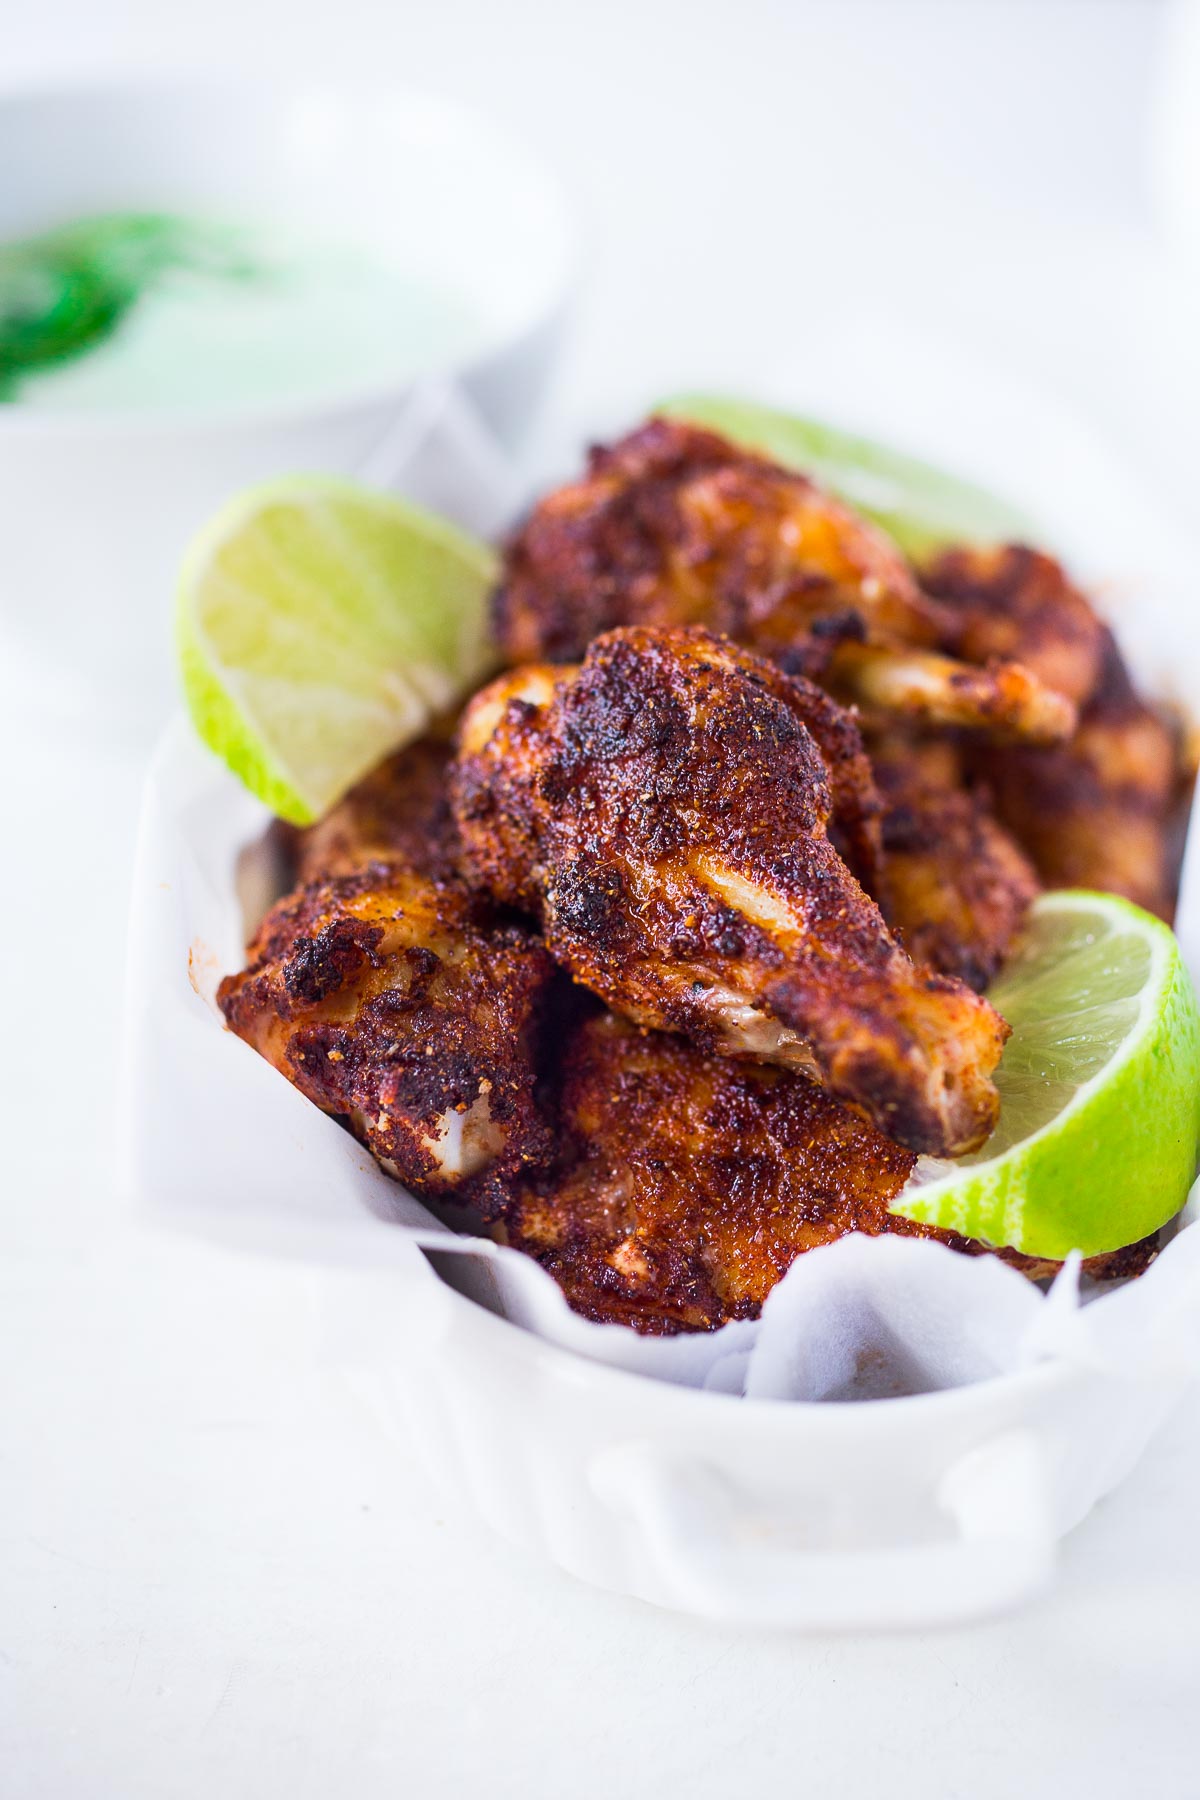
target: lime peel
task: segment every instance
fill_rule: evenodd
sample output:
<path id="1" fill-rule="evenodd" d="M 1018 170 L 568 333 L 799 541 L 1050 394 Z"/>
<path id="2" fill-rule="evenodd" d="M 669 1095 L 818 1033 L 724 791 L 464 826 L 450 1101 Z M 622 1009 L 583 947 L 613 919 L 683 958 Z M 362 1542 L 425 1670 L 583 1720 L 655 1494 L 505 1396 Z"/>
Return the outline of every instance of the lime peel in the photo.
<path id="1" fill-rule="evenodd" d="M 988 995 L 1014 1029 L 995 1079 L 1003 1100 L 998 1130 L 980 1152 L 953 1162 L 923 1159 L 891 1209 L 911 1219 L 1038 1257 L 1060 1259 L 1075 1248 L 1087 1256 L 1117 1249 L 1151 1235 L 1179 1211 L 1195 1176 L 1200 1135 L 1200 1007 L 1173 933 L 1165 924 L 1127 901 L 1108 895 L 1069 890 L 1041 896 L 1032 909 L 1024 939 Z"/>
<path id="2" fill-rule="evenodd" d="M 195 538 L 183 561 L 177 601 L 177 643 L 183 691 L 200 738 L 279 816 L 301 825 L 318 817 L 385 755 L 422 734 L 436 714 L 470 693 L 492 667 L 486 604 L 500 567 L 495 551 L 435 514 L 333 476 L 294 476 L 249 489 L 228 503 Z"/>

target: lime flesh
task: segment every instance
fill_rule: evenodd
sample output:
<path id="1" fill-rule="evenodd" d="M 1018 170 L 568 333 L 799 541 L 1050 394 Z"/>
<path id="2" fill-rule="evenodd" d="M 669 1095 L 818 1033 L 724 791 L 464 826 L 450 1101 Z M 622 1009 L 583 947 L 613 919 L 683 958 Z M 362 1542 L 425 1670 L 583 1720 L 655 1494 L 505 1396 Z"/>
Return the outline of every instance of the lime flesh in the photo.
<path id="1" fill-rule="evenodd" d="M 917 561 L 952 543 L 988 544 L 1037 539 L 1035 528 L 1015 509 L 977 487 L 906 454 L 823 423 L 740 400 L 706 395 L 686 395 L 668 400 L 655 409 L 658 413 L 705 427 L 780 464 L 810 476 L 888 533 L 907 555 Z"/>
<path id="2" fill-rule="evenodd" d="M 1137 1242 L 1162 1226 L 1180 1209 L 1195 1176 L 1200 1138 L 1200 1010 L 1173 933 L 1162 922 L 1128 902 L 1101 893 L 1063 892 L 1039 897 L 1021 941 L 988 996 L 1013 1028 L 995 1079 L 1002 1101 L 998 1128 L 981 1151 L 953 1161 L 922 1159 L 892 1209 L 912 1219 L 1035 1256 L 1059 1259 L 1074 1249 L 1091 1256 Z"/>
<path id="3" fill-rule="evenodd" d="M 402 502 L 331 477 L 296 477 L 249 491 L 233 501 L 199 534 L 186 555 L 178 595 L 177 637 L 184 693 L 199 736 L 279 816 L 303 825 L 318 817 L 385 755 L 422 734 L 436 714 L 465 697 L 490 669 L 486 602 L 498 568 L 495 552 L 445 521 Z"/>

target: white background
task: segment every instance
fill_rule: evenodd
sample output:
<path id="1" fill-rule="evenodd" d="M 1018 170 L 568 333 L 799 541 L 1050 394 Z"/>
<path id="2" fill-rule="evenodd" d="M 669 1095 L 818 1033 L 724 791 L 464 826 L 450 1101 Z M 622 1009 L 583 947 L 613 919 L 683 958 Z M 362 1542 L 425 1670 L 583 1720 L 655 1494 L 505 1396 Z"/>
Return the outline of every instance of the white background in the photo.
<path id="1" fill-rule="evenodd" d="M 359 1410 L 338 1321 L 360 1305 L 359 1278 L 270 1265 L 151 1235 L 129 1217 L 112 1171 L 121 949 L 142 751 L 50 731 L 35 710 L 8 704 L 0 718 L 5 824 L 0 910 L 4 1135 L 0 1161 L 0 1795 L 140 1800 L 168 1796 L 751 1794 L 768 1783 L 816 1796 L 1200 1795 L 1194 1719 L 1200 1647 L 1199 1398 L 1187 1405 L 1128 1484 L 1068 1541 L 1055 1594 L 1020 1618 L 928 1638 L 782 1640 L 705 1628 L 591 1591 L 505 1548 L 452 1512 Z M 822 333 L 866 305 L 1033 377 L 1121 443 L 1186 517 L 1200 470 L 1200 331 L 1182 245 L 1169 241 L 1153 150 L 1184 34 L 1156 0 L 905 0 L 549 3 L 206 0 L 200 5 L 0 0 L 0 77 L 14 81 L 98 69 L 239 65 L 390 77 L 486 105 L 554 159 L 579 196 L 591 243 L 588 287 L 539 456 L 679 383 L 744 384 L 785 399 L 821 357 Z"/>

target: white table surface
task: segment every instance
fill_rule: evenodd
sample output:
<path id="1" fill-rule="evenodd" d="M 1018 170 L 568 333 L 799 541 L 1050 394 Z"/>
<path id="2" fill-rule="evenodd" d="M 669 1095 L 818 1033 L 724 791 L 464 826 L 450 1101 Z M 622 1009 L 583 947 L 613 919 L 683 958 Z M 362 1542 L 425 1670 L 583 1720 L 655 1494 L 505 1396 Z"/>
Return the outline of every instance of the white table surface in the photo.
<path id="1" fill-rule="evenodd" d="M 444 1505 L 414 1462 L 378 1437 L 357 1403 L 342 1317 L 366 1304 L 357 1276 L 273 1265 L 151 1234 L 120 1198 L 113 1147 L 122 939 L 142 751 L 49 730 L 39 710 L 11 693 L 0 711 L 5 854 L 0 916 L 6 1028 L 0 1038 L 0 1185 L 0 1794 L 111 1800 L 252 1796 L 750 1794 L 770 1783 L 817 1797 L 1200 1794 L 1193 1726 L 1200 1645 L 1200 1395 L 1187 1403 L 1128 1483 L 1066 1542 L 1056 1591 L 1021 1617 L 929 1637 L 785 1639 L 715 1630 L 598 1593 L 510 1551 Z M 255 61 L 352 75 L 366 66 L 489 105 L 559 160 L 592 222 L 592 279 L 538 454 L 546 464 L 581 427 L 684 380 L 788 387 L 830 319 L 863 294 L 1035 373 L 1112 432 L 1183 507 L 1200 466 L 1200 369 L 1183 288 L 1155 240 L 1143 151 L 1163 9 L 1152 3 L 787 4 L 787 0 L 543 8 L 532 1 L 299 7 L 295 0 L 207 0 L 206 6 L 0 0 L 1 68 L 15 80 L 59 71 Z"/>

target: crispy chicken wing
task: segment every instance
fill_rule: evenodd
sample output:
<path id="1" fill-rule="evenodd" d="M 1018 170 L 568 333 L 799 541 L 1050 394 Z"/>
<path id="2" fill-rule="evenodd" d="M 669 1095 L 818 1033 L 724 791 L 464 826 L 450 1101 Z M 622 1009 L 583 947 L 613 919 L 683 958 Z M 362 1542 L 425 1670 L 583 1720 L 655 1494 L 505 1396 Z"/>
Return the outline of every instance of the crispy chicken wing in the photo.
<path id="1" fill-rule="evenodd" d="M 805 685 L 704 632 L 612 631 L 593 643 L 579 670 L 546 668 L 506 677 L 476 698 L 464 716 L 453 785 L 465 871 L 472 882 L 539 917 L 552 955 L 613 1007 L 639 1024 L 683 1032 L 702 1048 L 804 1069 L 909 1148 L 954 1153 L 982 1143 L 995 1123 L 997 1100 L 991 1081 L 1008 1029 L 988 1005 L 959 982 L 913 966 L 826 835 L 833 804 L 830 773 L 806 716 L 813 711 Z"/>
<path id="2" fill-rule="evenodd" d="M 1113 637 L 1058 563 L 1032 550 L 1013 546 L 991 551 L 957 549 L 938 558 L 925 577 L 955 620 L 955 640 L 966 654 L 1015 654 L 1075 700 L 1080 708 L 1079 730 L 1057 749 L 977 748 L 970 752 L 971 763 L 993 790 L 997 811 L 1051 886 L 1084 886 L 1121 893 L 1169 920 L 1173 915 L 1192 772 L 1177 724 L 1137 694 Z"/>
<path id="3" fill-rule="evenodd" d="M 1087 598 L 1072 584 L 1061 565 L 1051 557 L 1020 545 L 989 548 L 959 547 L 941 554 L 922 573 L 923 586 L 945 606 L 952 625 L 947 639 L 966 660 L 982 664 L 993 658 L 1014 658 L 1037 675 L 1047 686 L 1080 706 L 1089 698 L 1100 680 L 1106 652 L 1106 630 Z"/>
<path id="4" fill-rule="evenodd" d="M 395 858 L 308 882 L 270 910 L 250 948 L 248 969 L 221 982 L 218 999 L 229 1025 L 323 1110 L 342 1117 L 389 1171 L 420 1194 L 455 1194 L 491 1211 L 502 1184 L 530 1160 L 544 1161 L 550 1141 L 535 1098 L 537 1036 L 554 966 L 536 937 L 518 925 L 498 923 L 458 886 L 420 874 Z"/>
<path id="5" fill-rule="evenodd" d="M 1069 739 L 1079 719 L 1074 702 L 1050 688 L 1021 663 L 995 661 L 979 667 L 939 653 L 845 642 L 834 649 L 821 678 L 834 694 L 884 725 L 906 721 L 925 729 L 961 728 L 983 735 L 989 741 L 1054 745 Z"/>
<path id="6" fill-rule="evenodd" d="M 497 637 L 509 662 L 570 660 L 583 654 L 592 638 L 619 625 L 706 626 L 771 657 L 788 652 L 815 627 L 859 636 L 884 632 L 907 643 L 934 645 L 943 630 L 938 607 L 923 595 L 902 556 L 881 533 L 807 479 L 733 446 L 715 433 L 656 417 L 609 448 L 593 448 L 585 478 L 546 495 L 508 546 L 504 576 L 496 601 Z"/>
<path id="7" fill-rule="evenodd" d="M 1052 749 L 1013 748 L 976 753 L 973 760 L 994 794 L 998 815 L 1030 855 L 1044 881 L 1051 887 L 1079 886 L 1118 893 L 1171 922 L 1174 914 L 1192 777 L 1177 724 L 1138 697 L 1113 640 L 1108 635 L 1104 667 L 1096 689 L 1084 707 L 1079 730 L 1068 744 Z"/>
<path id="8" fill-rule="evenodd" d="M 503 1220 L 506 1241 L 534 1255 L 555 1276 L 574 1309 L 596 1319 L 622 1321 L 647 1334 L 713 1328 L 729 1319 L 754 1315 L 797 1254 L 854 1230 L 933 1235 L 889 1213 L 886 1204 L 901 1189 L 916 1159 L 806 1078 L 784 1070 L 710 1055 L 677 1037 L 643 1032 L 608 1013 L 580 1023 L 562 1052 L 558 1158 L 554 1170 L 522 1183 Z"/>
<path id="9" fill-rule="evenodd" d="M 1025 853 L 996 819 L 986 790 L 966 786 L 958 747 L 945 739 L 920 743 L 894 734 L 869 741 L 872 766 L 884 799 L 883 833 L 886 879 L 880 900 L 884 915 L 914 959 L 982 991 L 996 975 L 1041 884 Z"/>
<path id="10" fill-rule="evenodd" d="M 545 497 L 507 547 L 505 574 L 495 602 L 496 635 L 508 662 L 571 660 L 582 655 L 593 637 L 612 627 L 701 625 L 830 687 L 839 697 L 935 724 L 950 722 L 997 735 L 1056 742 L 1073 727 L 1074 709 L 1030 672 L 985 656 L 977 669 L 929 652 L 943 644 L 952 621 L 919 588 L 903 557 L 880 532 L 805 477 L 744 451 L 713 433 L 675 421 L 653 419 L 612 447 L 593 451 L 586 477 Z"/>

